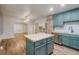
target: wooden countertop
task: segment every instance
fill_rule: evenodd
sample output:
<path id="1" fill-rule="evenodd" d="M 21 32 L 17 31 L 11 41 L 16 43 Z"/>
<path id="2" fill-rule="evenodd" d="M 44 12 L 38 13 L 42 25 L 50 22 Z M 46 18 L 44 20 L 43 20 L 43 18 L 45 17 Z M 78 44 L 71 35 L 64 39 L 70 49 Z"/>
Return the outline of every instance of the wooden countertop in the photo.
<path id="1" fill-rule="evenodd" d="M 55 35 L 43 33 L 37 33 L 35 34 L 24 35 L 24 36 L 34 42 L 44 39 L 44 38 L 53 37 Z"/>

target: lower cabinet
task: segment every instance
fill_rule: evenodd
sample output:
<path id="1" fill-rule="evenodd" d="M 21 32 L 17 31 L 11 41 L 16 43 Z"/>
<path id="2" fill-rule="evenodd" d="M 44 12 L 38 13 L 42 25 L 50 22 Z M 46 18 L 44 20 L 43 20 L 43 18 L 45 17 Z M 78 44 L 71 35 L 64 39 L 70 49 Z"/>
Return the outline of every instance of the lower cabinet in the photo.
<path id="1" fill-rule="evenodd" d="M 79 49 L 79 37 L 78 39 L 76 38 L 77 39 L 72 39 L 72 43 L 71 47 L 73 47 L 77 49 Z"/>
<path id="2" fill-rule="evenodd" d="M 26 54 L 31 55 L 35 54 L 34 53 L 34 43 L 32 41 L 28 40 L 26 42 Z"/>
<path id="3" fill-rule="evenodd" d="M 47 43 L 47 54 L 49 54 L 53 53 L 53 47 L 54 49 L 53 45 L 53 41 L 51 41 Z"/>
<path id="4" fill-rule="evenodd" d="M 28 56 L 29 55 L 47 55 L 53 52 L 54 45 L 53 42 L 53 38 L 52 37 L 48 37 L 50 38 L 46 38 L 35 42 L 29 41 L 31 40 L 27 39 L 27 44 L 26 42 L 27 46 L 26 44 L 27 48 L 27 52 L 26 50 Z"/>
<path id="5" fill-rule="evenodd" d="M 79 38 L 75 36 L 68 35 L 64 36 L 66 35 L 62 35 L 62 39 L 61 40 L 63 45 L 64 45 L 78 49 L 79 49 Z"/>
<path id="6" fill-rule="evenodd" d="M 43 46 L 38 46 L 35 50 L 35 55 L 46 55 L 46 45 L 41 45 Z"/>
<path id="7" fill-rule="evenodd" d="M 62 44 L 65 45 L 70 46 L 70 45 L 71 39 L 70 41 L 68 36 L 62 36 Z"/>

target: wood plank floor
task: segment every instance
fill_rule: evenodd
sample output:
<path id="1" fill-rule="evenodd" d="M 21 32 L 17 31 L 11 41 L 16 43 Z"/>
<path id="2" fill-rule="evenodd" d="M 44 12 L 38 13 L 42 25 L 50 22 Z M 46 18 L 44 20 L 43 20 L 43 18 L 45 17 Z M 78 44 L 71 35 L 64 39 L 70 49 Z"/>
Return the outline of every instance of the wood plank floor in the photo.
<path id="1" fill-rule="evenodd" d="M 54 50 L 53 55 L 79 55 L 79 51 L 77 50 L 72 49 L 64 46 L 59 46 L 61 45 L 54 44 Z"/>

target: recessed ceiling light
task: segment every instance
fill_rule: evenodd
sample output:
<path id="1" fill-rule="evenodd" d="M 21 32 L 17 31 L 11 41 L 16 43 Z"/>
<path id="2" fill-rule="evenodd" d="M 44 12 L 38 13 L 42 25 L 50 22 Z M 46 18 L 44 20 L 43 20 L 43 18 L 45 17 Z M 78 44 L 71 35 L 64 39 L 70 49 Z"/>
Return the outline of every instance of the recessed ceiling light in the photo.
<path id="1" fill-rule="evenodd" d="M 53 11 L 55 9 L 51 8 L 50 7 L 49 11 Z"/>
<path id="2" fill-rule="evenodd" d="M 61 6 L 65 6 L 65 4 L 61 4 Z"/>

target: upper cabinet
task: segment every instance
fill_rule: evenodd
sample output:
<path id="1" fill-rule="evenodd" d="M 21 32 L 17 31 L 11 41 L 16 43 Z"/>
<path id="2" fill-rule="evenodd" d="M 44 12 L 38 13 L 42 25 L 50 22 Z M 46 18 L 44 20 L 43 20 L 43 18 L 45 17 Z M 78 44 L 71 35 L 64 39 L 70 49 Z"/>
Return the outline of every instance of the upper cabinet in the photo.
<path id="1" fill-rule="evenodd" d="M 53 15 L 53 19 L 54 17 L 53 21 L 55 22 L 53 22 L 55 27 L 58 26 L 63 26 L 64 21 L 65 22 L 78 21 L 79 21 L 79 8 L 78 8 L 76 9 L 75 9 L 61 13 Z"/>
<path id="2" fill-rule="evenodd" d="M 71 18 L 73 21 L 78 20 L 79 20 L 79 8 L 78 10 L 72 11 L 72 15 Z"/>
<path id="3" fill-rule="evenodd" d="M 53 24 L 54 22 L 54 26 L 62 26 L 63 25 L 63 21 L 64 17 L 63 19 L 63 14 L 59 15 L 61 14 L 56 14 L 58 15 L 54 15 L 53 19 L 54 17 L 53 22 L 54 20 Z"/>
<path id="4" fill-rule="evenodd" d="M 70 19 L 70 14 L 72 13 L 68 12 L 63 14 L 64 20 L 64 21 L 68 21 L 72 19 Z"/>
<path id="5" fill-rule="evenodd" d="M 64 22 L 67 21 L 78 21 L 79 19 L 79 10 L 78 9 L 76 10 L 72 10 L 64 13 Z"/>

